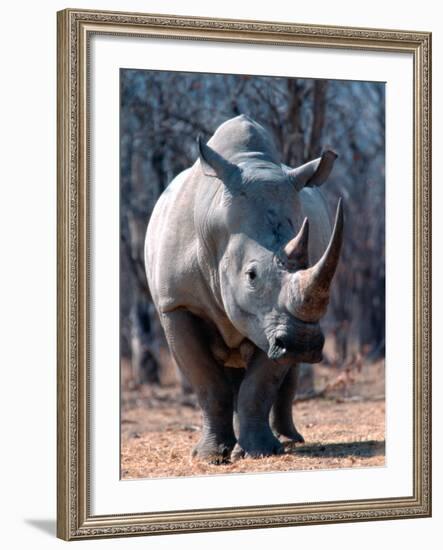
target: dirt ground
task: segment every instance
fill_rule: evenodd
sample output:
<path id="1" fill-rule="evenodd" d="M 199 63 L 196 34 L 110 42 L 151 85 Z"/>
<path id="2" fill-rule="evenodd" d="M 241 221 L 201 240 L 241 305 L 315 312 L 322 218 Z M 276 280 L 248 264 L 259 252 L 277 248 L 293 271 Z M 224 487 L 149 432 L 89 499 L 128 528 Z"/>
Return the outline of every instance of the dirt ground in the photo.
<path id="1" fill-rule="evenodd" d="M 360 365 L 356 368 L 337 369 L 315 365 L 315 392 L 296 399 L 293 409 L 296 426 L 305 438 L 305 443 L 286 444 L 284 455 L 257 459 L 247 458 L 223 465 L 212 465 L 191 457 L 191 450 L 200 438 L 201 422 L 200 412 L 192 396 L 183 396 L 178 386 L 165 387 L 149 385 L 134 386 L 130 381 L 128 365 L 122 365 L 121 456 L 121 478 L 125 479 L 207 475 L 248 472 L 262 472 L 360 467 L 383 466 L 385 459 L 385 432 L 384 361 L 367 365 Z"/>

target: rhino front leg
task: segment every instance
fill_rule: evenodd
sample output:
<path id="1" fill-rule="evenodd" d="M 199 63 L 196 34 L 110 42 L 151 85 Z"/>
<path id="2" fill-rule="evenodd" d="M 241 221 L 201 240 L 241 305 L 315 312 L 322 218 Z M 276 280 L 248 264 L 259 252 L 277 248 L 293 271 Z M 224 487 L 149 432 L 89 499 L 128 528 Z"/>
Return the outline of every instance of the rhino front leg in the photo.
<path id="1" fill-rule="evenodd" d="M 269 359 L 265 353 L 257 349 L 247 369 L 239 391 L 237 404 L 239 424 L 239 433 L 238 446 L 235 452 L 236 456 L 243 454 L 255 457 L 266 456 L 283 453 L 283 446 L 274 435 L 269 424 L 269 418 L 271 407 L 277 396 L 279 388 L 287 372 L 289 367 L 280 365 Z"/>
<path id="2" fill-rule="evenodd" d="M 227 377 L 230 382 L 233 394 L 233 406 L 234 410 L 233 419 L 233 424 L 234 432 L 237 439 L 239 435 L 239 429 L 238 404 L 238 397 L 241 384 L 244 378 L 245 373 L 245 369 L 239 368 L 235 368 L 225 367 L 225 373 Z"/>
<path id="3" fill-rule="evenodd" d="M 227 460 L 236 442 L 232 424 L 233 410 L 233 394 L 231 385 L 224 374 L 223 369 L 215 360 L 209 348 L 204 321 L 184 309 L 162 315 L 162 323 L 170 349 L 177 363 L 196 393 L 203 417 L 203 426 L 201 439 L 193 451 L 193 456 L 197 456 L 214 463 L 221 463 Z"/>
<path id="4" fill-rule="evenodd" d="M 276 399 L 272 407 L 271 414 L 271 425 L 274 432 L 278 435 L 295 442 L 304 442 L 303 436 L 299 433 L 294 424 L 292 410 L 293 400 L 297 389 L 298 373 L 298 366 L 296 365 L 290 367 L 278 391 Z"/>

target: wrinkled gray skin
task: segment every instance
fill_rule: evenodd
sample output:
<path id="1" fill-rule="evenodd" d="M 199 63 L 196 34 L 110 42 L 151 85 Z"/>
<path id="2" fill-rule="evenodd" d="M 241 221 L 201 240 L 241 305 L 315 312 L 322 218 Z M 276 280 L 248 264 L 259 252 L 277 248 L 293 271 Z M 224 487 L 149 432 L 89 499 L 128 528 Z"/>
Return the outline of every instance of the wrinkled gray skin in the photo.
<path id="1" fill-rule="evenodd" d="M 318 323 L 327 306 L 329 287 L 338 258 L 341 242 L 342 212 L 339 206 L 333 240 L 327 208 L 319 187 L 329 174 L 336 155 L 328 151 L 320 158 L 294 170 L 280 164 L 279 156 L 269 135 L 259 124 L 242 115 L 223 123 L 206 145 L 199 141 L 199 158 L 194 165 L 177 176 L 158 200 L 148 226 L 145 251 L 146 272 L 153 300 L 158 311 L 170 349 L 179 367 L 194 389 L 203 413 L 203 434 L 193 453 L 212 462 L 221 462 L 228 459 L 236 443 L 235 453 L 253 456 L 263 456 L 282 452 L 282 444 L 276 435 L 303 442 L 292 420 L 292 402 L 296 386 L 296 363 L 321 361 L 324 338 Z M 336 247 L 326 258 L 328 244 Z"/>

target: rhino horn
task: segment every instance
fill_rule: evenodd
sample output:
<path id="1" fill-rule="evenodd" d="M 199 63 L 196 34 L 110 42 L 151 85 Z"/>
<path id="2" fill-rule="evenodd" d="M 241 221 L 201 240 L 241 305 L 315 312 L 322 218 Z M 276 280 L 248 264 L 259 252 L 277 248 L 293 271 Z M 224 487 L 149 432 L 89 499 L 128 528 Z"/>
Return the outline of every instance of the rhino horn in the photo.
<path id="1" fill-rule="evenodd" d="M 342 199 L 340 198 L 338 202 L 333 231 L 328 246 L 323 255 L 315 265 L 310 268 L 312 271 L 312 285 L 321 289 L 328 290 L 337 267 L 340 255 L 342 245 L 344 220 L 343 212 Z"/>
<path id="2" fill-rule="evenodd" d="M 200 136 L 197 139 L 199 154 L 199 156 L 202 169 L 205 175 L 219 178 L 232 192 L 234 189 L 234 184 L 237 179 L 235 175 L 238 170 L 237 166 L 229 161 L 208 145 L 204 143 Z"/>
<path id="3" fill-rule="evenodd" d="M 342 201 L 340 199 L 338 203 L 333 231 L 328 245 L 324 253 L 317 263 L 307 269 L 301 270 L 294 274 L 293 286 L 294 312 L 301 319 L 308 322 L 318 321 L 325 312 L 329 299 L 329 289 L 338 264 L 343 238 L 343 224 L 344 226 Z"/>
<path id="4" fill-rule="evenodd" d="M 318 158 L 302 165 L 302 166 L 289 170 L 288 174 L 292 182 L 298 191 L 307 186 L 309 187 L 322 185 L 328 178 L 332 170 L 335 161 L 338 155 L 334 152 L 330 150 L 327 150 Z"/>
<path id="5" fill-rule="evenodd" d="M 293 266 L 302 269 L 307 269 L 309 262 L 308 250 L 309 228 L 309 222 L 307 216 L 303 222 L 302 226 L 297 235 L 293 239 L 288 242 L 284 248 L 285 259 L 289 268 Z"/>

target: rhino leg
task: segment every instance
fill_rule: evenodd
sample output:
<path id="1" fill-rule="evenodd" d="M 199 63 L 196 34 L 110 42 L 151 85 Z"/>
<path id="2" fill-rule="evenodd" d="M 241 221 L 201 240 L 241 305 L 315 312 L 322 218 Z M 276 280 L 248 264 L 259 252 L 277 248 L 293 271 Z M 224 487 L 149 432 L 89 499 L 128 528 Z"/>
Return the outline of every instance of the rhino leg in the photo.
<path id="1" fill-rule="evenodd" d="M 295 442 L 304 442 L 303 436 L 299 433 L 294 424 L 292 410 L 293 400 L 297 389 L 298 373 L 298 367 L 295 365 L 290 367 L 278 391 L 276 399 L 272 407 L 271 414 L 271 425 L 274 432 L 285 439 Z"/>
<path id="2" fill-rule="evenodd" d="M 238 399 L 239 440 L 233 456 L 240 456 L 244 454 L 248 456 L 257 457 L 283 453 L 283 446 L 273 433 L 269 423 L 269 416 L 271 407 L 277 396 L 279 388 L 287 372 L 289 367 L 277 364 L 269 359 L 265 353 L 257 349 L 247 369 L 239 390 Z"/>
<path id="3" fill-rule="evenodd" d="M 238 396 L 241 384 L 244 378 L 245 374 L 245 369 L 225 367 L 225 372 L 231 384 L 233 395 L 234 403 L 233 401 L 234 412 L 233 417 L 233 421 L 234 433 L 238 439 L 240 426 L 239 427 L 238 404 Z"/>
<path id="4" fill-rule="evenodd" d="M 202 437 L 193 451 L 193 455 L 214 463 L 221 463 L 227 461 L 236 442 L 232 424 L 233 412 L 233 394 L 231 385 L 223 372 L 223 367 L 219 365 L 211 353 L 208 343 L 204 321 L 184 309 L 162 315 L 162 323 L 170 349 L 178 365 L 196 393 L 199 404 L 202 410 L 203 422 Z"/>

